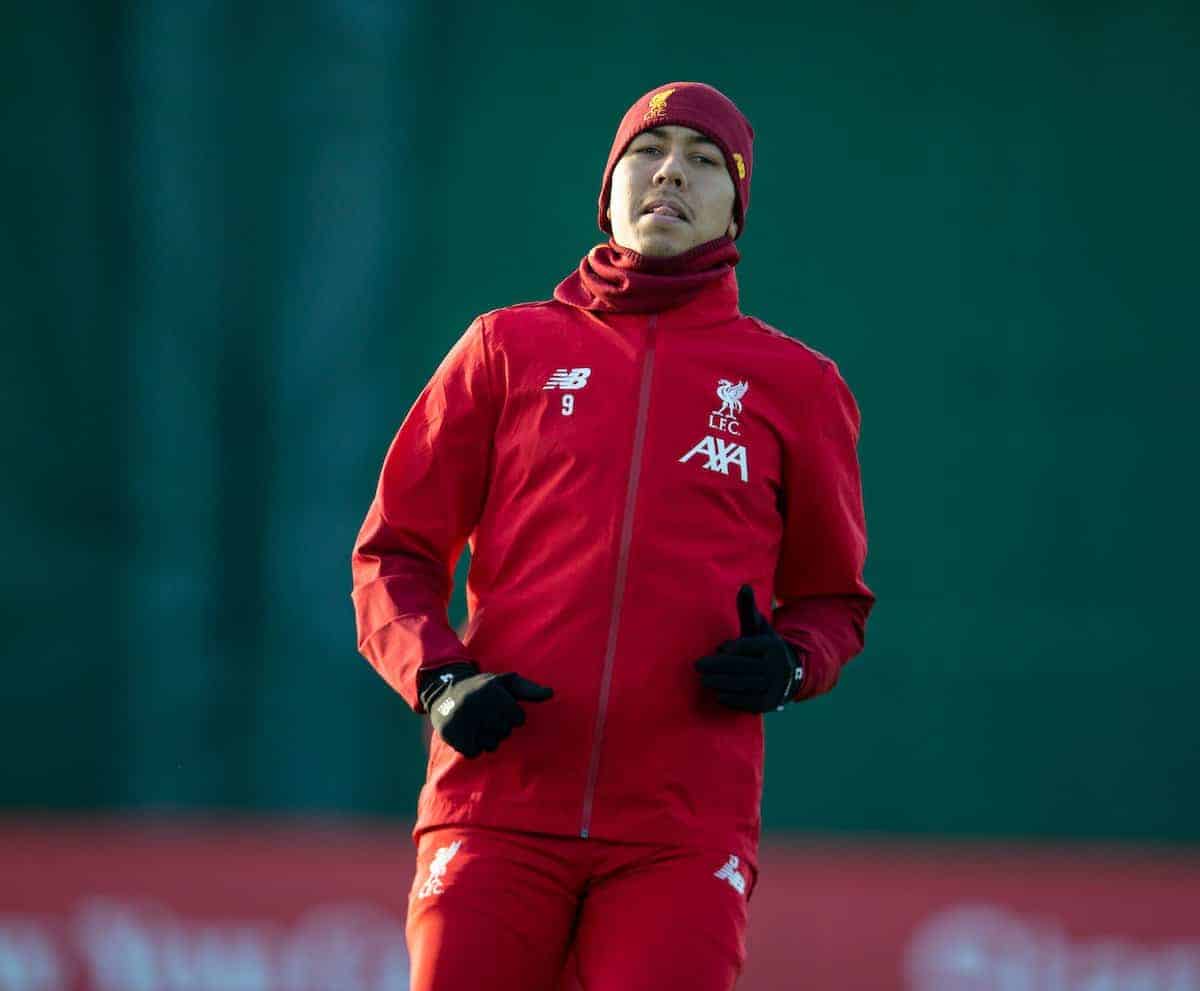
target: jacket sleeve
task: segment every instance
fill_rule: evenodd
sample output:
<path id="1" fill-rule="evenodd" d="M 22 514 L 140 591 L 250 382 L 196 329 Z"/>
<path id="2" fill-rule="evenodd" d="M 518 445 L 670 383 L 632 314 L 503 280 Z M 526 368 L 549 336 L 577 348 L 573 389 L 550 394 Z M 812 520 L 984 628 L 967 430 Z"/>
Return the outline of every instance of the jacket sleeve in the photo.
<path id="1" fill-rule="evenodd" d="M 419 672 L 471 659 L 447 619 L 455 565 L 480 516 L 486 497 L 497 412 L 483 318 L 478 318 L 451 349 L 406 416 L 386 454 L 375 496 L 356 540 L 351 562 L 358 649 L 415 711 L 422 712 L 417 685 Z"/>
<path id="2" fill-rule="evenodd" d="M 805 415 L 784 454 L 782 511 L 784 516 L 783 543 L 775 577 L 775 606 L 772 623 L 778 633 L 805 653 L 805 674 L 795 698 L 805 699 L 832 689 L 843 665 L 862 650 L 866 620 L 875 598 L 862 579 L 866 553 L 866 534 L 859 464 L 856 451 L 861 414 L 850 391 L 833 363 L 825 359 L 823 372 L 805 408 Z"/>

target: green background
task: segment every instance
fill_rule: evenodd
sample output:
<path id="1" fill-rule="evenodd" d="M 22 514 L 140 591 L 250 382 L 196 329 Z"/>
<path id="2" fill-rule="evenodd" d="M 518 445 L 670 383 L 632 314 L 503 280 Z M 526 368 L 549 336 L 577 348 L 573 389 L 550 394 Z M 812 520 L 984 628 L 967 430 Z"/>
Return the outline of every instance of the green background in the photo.
<path id="1" fill-rule="evenodd" d="M 0 22 L 6 148 L 0 159 L 3 473 L 0 587 L 0 801 L 6 809 L 270 811 L 411 815 L 423 770 L 419 722 L 356 653 L 347 559 L 390 436 L 442 354 L 477 312 L 546 295 L 597 239 L 594 202 L 609 141 L 627 104 L 667 80 L 704 79 L 731 94 L 757 128 L 753 200 L 739 268 L 744 308 L 836 358 L 859 399 L 871 555 L 867 578 L 879 596 L 866 647 L 832 695 L 769 719 L 765 820 L 768 829 L 1200 841 L 1200 675 L 1191 621 L 1197 554 L 1193 379 L 1197 359 L 1200 16 L 1195 5 L 1086 3 L 765 5 L 611 3 L 607 5 L 352 2 L 250 3 L 5 4 Z"/>

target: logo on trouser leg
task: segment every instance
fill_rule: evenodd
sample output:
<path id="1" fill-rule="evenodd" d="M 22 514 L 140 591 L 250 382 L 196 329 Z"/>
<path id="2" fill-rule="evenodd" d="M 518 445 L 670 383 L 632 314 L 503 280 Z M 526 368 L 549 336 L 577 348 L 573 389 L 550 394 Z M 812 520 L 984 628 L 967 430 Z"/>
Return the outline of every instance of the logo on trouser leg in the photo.
<path id="1" fill-rule="evenodd" d="M 737 855 L 731 855 L 727 861 L 713 876 L 718 879 L 727 881 L 739 894 L 746 895 L 746 882 L 745 875 L 739 870 L 740 860 Z"/>
<path id="2" fill-rule="evenodd" d="M 457 840 L 452 843 L 436 850 L 429 868 L 428 876 L 418 892 L 417 897 L 422 899 L 444 892 L 444 880 L 449 864 L 461 846 L 462 840 Z"/>

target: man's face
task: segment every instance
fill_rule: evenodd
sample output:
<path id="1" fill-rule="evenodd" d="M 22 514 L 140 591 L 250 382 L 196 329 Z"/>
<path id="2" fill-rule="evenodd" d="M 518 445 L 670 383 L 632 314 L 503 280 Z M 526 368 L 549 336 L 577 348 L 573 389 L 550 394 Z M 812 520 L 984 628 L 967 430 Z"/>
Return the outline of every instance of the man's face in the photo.
<path id="1" fill-rule="evenodd" d="M 737 227 L 732 218 L 736 192 L 719 147 L 698 131 L 683 126 L 667 125 L 644 132 L 635 137 L 615 166 L 612 176 L 609 215 L 614 240 L 620 245 L 646 256 L 661 257 L 673 256 L 726 234 L 736 236 Z"/>

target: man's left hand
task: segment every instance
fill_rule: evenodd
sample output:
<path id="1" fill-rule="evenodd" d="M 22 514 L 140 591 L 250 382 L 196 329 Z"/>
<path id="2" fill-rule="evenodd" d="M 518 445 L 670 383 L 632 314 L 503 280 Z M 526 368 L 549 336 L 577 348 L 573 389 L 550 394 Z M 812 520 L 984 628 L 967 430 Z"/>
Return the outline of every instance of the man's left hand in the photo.
<path id="1" fill-rule="evenodd" d="M 694 664 L 704 685 L 716 693 L 718 700 L 728 707 L 748 712 L 763 713 L 781 708 L 793 696 L 803 677 L 802 657 L 798 657 L 791 645 L 776 633 L 757 608 L 751 586 L 743 585 L 736 596 L 741 636 L 719 645 L 717 654 L 701 658 Z"/>

